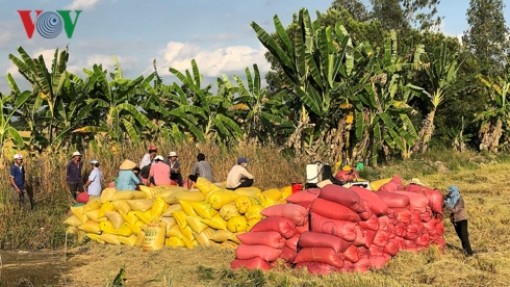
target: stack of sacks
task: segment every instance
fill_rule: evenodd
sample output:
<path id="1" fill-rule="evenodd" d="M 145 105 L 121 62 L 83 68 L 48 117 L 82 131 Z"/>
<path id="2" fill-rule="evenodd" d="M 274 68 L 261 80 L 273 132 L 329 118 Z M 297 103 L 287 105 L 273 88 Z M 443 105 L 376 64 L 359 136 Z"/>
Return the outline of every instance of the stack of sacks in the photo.
<path id="1" fill-rule="evenodd" d="M 298 233 L 298 251 L 292 263 L 298 268 L 307 268 L 310 273 L 326 274 L 332 272 L 361 272 L 376 268 L 381 268 L 401 250 L 417 251 L 434 244 L 444 247 L 443 233 L 444 229 L 441 219 L 442 196 L 439 191 L 411 185 L 404 188 L 400 179 L 396 177 L 380 187 L 380 192 L 376 193 L 361 187 L 353 186 L 349 188 L 331 184 L 319 189 L 304 190 L 287 198 L 289 205 L 295 204 L 308 209 L 310 230 Z M 232 267 L 261 268 L 261 264 L 241 264 L 239 256 L 233 263 Z M 262 221 L 273 218 L 283 218 L 290 219 L 290 217 L 282 217 L 283 211 L 276 214 L 272 213 Z M 265 261 L 262 269 L 271 268 L 271 261 Z M 280 258 L 288 262 L 291 257 L 284 256 L 283 249 Z M 278 252 L 274 251 L 272 260 Z M 277 206 L 269 208 L 275 210 Z M 259 259 L 257 263 L 264 261 Z"/>
<path id="2" fill-rule="evenodd" d="M 290 186 L 281 189 L 272 189 L 262 192 L 256 187 L 244 188 L 233 191 L 223 189 L 209 182 L 205 179 L 199 178 L 196 186 L 199 190 L 188 190 L 181 187 L 173 186 L 141 187 L 141 191 L 116 191 L 114 187 L 104 189 L 100 198 L 92 199 L 85 205 L 70 208 L 72 215 L 65 220 L 69 233 L 85 233 L 87 237 L 100 243 L 121 244 L 132 246 L 140 246 L 150 250 L 157 250 L 165 247 L 187 247 L 219 245 L 225 247 L 235 248 L 239 242 L 236 235 L 247 231 L 262 219 L 261 211 L 266 207 L 285 202 L 285 198 L 292 194 Z"/>

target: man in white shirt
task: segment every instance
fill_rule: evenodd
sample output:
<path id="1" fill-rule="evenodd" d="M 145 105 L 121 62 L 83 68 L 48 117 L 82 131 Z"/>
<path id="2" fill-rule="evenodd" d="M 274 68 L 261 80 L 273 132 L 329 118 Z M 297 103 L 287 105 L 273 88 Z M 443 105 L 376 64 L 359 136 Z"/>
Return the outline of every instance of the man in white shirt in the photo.
<path id="1" fill-rule="evenodd" d="M 233 166 L 228 175 L 226 183 L 226 188 L 232 190 L 242 187 L 248 187 L 253 185 L 254 179 L 253 175 L 247 171 L 248 159 L 243 157 L 239 157 L 237 161 L 237 165 Z"/>
<path id="2" fill-rule="evenodd" d="M 90 174 L 87 181 L 84 185 L 85 191 L 88 191 L 87 192 L 89 196 L 100 196 L 101 194 L 103 177 L 102 172 L 99 168 L 99 163 L 97 160 L 93 160 L 89 163 L 93 165 L 93 169 Z"/>

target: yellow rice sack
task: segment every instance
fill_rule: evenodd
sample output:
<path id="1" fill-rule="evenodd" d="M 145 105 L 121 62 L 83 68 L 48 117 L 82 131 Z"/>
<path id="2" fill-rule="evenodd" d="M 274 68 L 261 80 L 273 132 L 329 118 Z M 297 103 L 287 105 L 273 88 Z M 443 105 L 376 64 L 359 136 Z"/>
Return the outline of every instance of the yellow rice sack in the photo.
<path id="1" fill-rule="evenodd" d="M 207 197 L 208 193 L 216 190 L 220 188 L 206 179 L 201 177 L 199 177 L 196 182 L 195 186 L 203 195 Z"/>
<path id="2" fill-rule="evenodd" d="M 125 214 L 127 214 L 130 210 L 131 212 L 131 208 L 127 201 L 128 200 L 118 200 L 116 201 L 112 201 L 111 203 L 115 208 L 117 210 Z"/>
<path id="3" fill-rule="evenodd" d="M 191 202 L 183 200 L 179 200 L 179 204 L 181 205 L 182 209 L 186 214 L 190 216 L 194 215 L 198 215 L 197 214 L 194 210 L 192 204 L 191 206 Z"/>
<path id="4" fill-rule="evenodd" d="M 169 205 L 163 213 L 162 216 L 167 217 L 173 216 L 173 213 L 176 211 L 182 211 L 182 208 L 180 204 L 172 204 L 174 205 Z"/>
<path id="5" fill-rule="evenodd" d="M 121 243 L 119 240 L 117 235 L 106 233 L 102 233 L 104 234 L 99 235 L 99 239 L 100 239 L 107 243 L 115 245 L 120 245 Z"/>
<path id="6" fill-rule="evenodd" d="M 131 235 L 129 236 L 118 236 L 117 239 L 121 242 L 119 243 L 132 247 L 136 246 L 135 245 L 137 240 L 137 236 L 135 235 Z"/>
<path id="7" fill-rule="evenodd" d="M 203 218 L 212 218 L 217 212 L 217 211 L 213 209 L 211 204 L 209 202 L 205 201 L 200 201 L 202 202 L 192 202 L 190 203 L 196 213 L 197 214 Z"/>
<path id="8" fill-rule="evenodd" d="M 87 233 L 101 234 L 101 230 L 98 223 L 94 221 L 90 220 L 88 220 L 83 224 L 78 227 L 78 229 Z"/>
<path id="9" fill-rule="evenodd" d="M 271 205 L 275 205 L 278 203 L 273 198 L 265 196 L 264 194 L 260 194 L 262 195 L 258 196 L 258 201 L 259 201 L 261 206 L 266 207 L 273 206 Z"/>
<path id="10" fill-rule="evenodd" d="M 371 190 L 376 191 L 378 191 L 381 186 L 391 181 L 392 178 L 384 178 L 386 179 L 375 180 L 377 181 L 372 181 L 370 182 L 370 186 Z"/>
<path id="11" fill-rule="evenodd" d="M 235 237 L 233 233 L 227 230 L 217 230 L 215 231 L 214 231 L 208 236 L 210 240 L 220 243 L 226 241 Z"/>
<path id="12" fill-rule="evenodd" d="M 202 232 L 202 233 L 195 234 L 195 236 L 194 236 L 199 245 L 203 247 L 209 247 L 211 245 L 210 242 L 210 241 L 206 234 Z"/>
<path id="13" fill-rule="evenodd" d="M 140 221 L 146 224 L 149 224 L 152 220 L 153 219 L 151 214 L 150 211 L 143 212 L 139 211 L 132 211 L 138 218 Z"/>
<path id="14" fill-rule="evenodd" d="M 156 195 L 156 191 L 151 187 L 144 185 L 139 185 L 139 188 L 142 193 L 144 193 L 145 197 L 145 199 L 151 199 L 155 197 Z"/>
<path id="15" fill-rule="evenodd" d="M 109 211 L 105 212 L 105 215 L 112 224 L 115 229 L 118 229 L 124 222 L 124 220 L 120 213 L 116 211 Z"/>
<path id="16" fill-rule="evenodd" d="M 145 193 L 144 193 L 140 191 L 128 191 L 132 194 L 132 198 L 133 200 L 136 199 L 146 199 L 146 197 Z"/>
<path id="17" fill-rule="evenodd" d="M 77 227 L 73 226 L 68 226 L 65 231 L 68 234 L 77 234 L 79 231 Z"/>
<path id="18" fill-rule="evenodd" d="M 125 200 L 129 200 L 133 198 L 133 193 L 128 191 L 117 191 L 111 196 L 110 201 Z"/>
<path id="19" fill-rule="evenodd" d="M 224 241 L 224 242 L 220 244 L 220 248 L 225 249 L 236 249 L 238 246 L 239 245 L 229 240 L 228 241 Z"/>
<path id="20" fill-rule="evenodd" d="M 291 195 L 292 195 L 292 186 L 288 185 L 290 186 L 286 186 L 280 189 L 281 190 L 282 198 L 283 199 L 285 199 Z"/>
<path id="21" fill-rule="evenodd" d="M 258 188 L 253 186 L 251 187 L 247 187 L 237 188 L 234 192 L 241 196 L 256 197 L 260 195 L 261 194 L 261 190 Z"/>
<path id="22" fill-rule="evenodd" d="M 129 200 L 127 201 L 133 211 L 139 211 L 144 212 L 151 209 L 154 201 L 151 199 L 138 199 L 136 200 Z"/>
<path id="23" fill-rule="evenodd" d="M 76 207 L 74 206 L 70 208 L 72 214 L 76 216 L 82 223 L 85 223 L 87 221 L 87 217 L 84 210 L 85 206 L 81 205 L 83 206 L 78 206 Z"/>
<path id="24" fill-rule="evenodd" d="M 186 240 L 193 241 L 194 239 L 194 237 L 192 229 L 188 226 L 184 227 L 186 228 L 179 228 L 183 237 L 182 239 L 188 239 Z"/>
<path id="25" fill-rule="evenodd" d="M 228 230 L 235 233 L 239 232 L 243 232 L 247 230 L 247 222 L 245 217 L 243 216 L 237 216 L 232 218 L 228 221 L 227 226 Z"/>
<path id="26" fill-rule="evenodd" d="M 166 229 L 163 223 L 151 223 L 146 226 L 145 235 L 144 241 L 142 245 L 142 248 L 147 251 L 154 251 L 163 249 L 165 242 L 165 235 Z"/>
<path id="27" fill-rule="evenodd" d="M 82 222 L 79 218 L 74 215 L 73 214 L 64 221 L 64 225 L 65 224 L 76 227 L 81 225 L 85 222 Z"/>
<path id="28" fill-rule="evenodd" d="M 165 244 L 166 247 L 175 248 L 184 247 L 184 244 L 181 238 L 175 237 L 170 237 L 166 239 Z"/>
<path id="29" fill-rule="evenodd" d="M 214 209 L 218 210 L 223 206 L 227 204 L 235 201 L 239 196 L 240 195 L 232 191 L 224 189 L 219 189 L 209 193 L 207 197 L 207 201 L 211 204 Z"/>
<path id="30" fill-rule="evenodd" d="M 166 227 L 166 232 L 168 238 L 169 236 L 169 231 L 173 226 L 178 225 L 173 217 L 160 217 L 160 221 L 164 223 Z"/>
<path id="31" fill-rule="evenodd" d="M 187 216 L 186 219 L 187 224 L 194 232 L 199 233 L 206 229 L 208 226 L 202 222 L 202 218 L 198 216 L 194 215 L 196 216 Z"/>
<path id="32" fill-rule="evenodd" d="M 115 188 L 114 187 L 112 188 L 106 188 L 101 192 L 100 201 L 103 203 L 110 201 L 114 194 L 117 192 Z"/>
<path id="33" fill-rule="evenodd" d="M 164 211 L 168 208 L 168 204 L 162 199 L 160 198 L 156 198 L 154 201 L 151 211 L 152 216 L 153 218 L 157 218 L 161 217 Z"/>
<path id="34" fill-rule="evenodd" d="M 186 248 L 191 249 L 195 248 L 194 247 L 198 246 L 198 242 L 195 240 L 190 240 L 185 237 L 183 238 L 182 239 L 182 240 Z"/>
<path id="35" fill-rule="evenodd" d="M 245 196 L 241 196 L 235 201 L 235 205 L 237 209 L 240 214 L 245 214 L 251 206 L 258 203 L 256 200 L 250 197 Z"/>
<path id="36" fill-rule="evenodd" d="M 99 227 L 101 231 L 101 233 L 108 233 L 113 234 L 115 232 L 115 228 L 114 228 L 112 223 L 109 221 L 103 221 L 99 223 Z"/>
<path id="37" fill-rule="evenodd" d="M 145 234 L 146 233 L 142 232 L 137 235 L 137 239 L 135 245 L 135 246 L 140 247 L 142 247 L 145 240 Z"/>
<path id="38" fill-rule="evenodd" d="M 121 214 L 123 217 L 124 221 L 130 224 L 134 225 L 136 221 L 138 221 L 139 220 L 134 211 L 131 211 L 126 214 L 121 213 Z"/>
<path id="39" fill-rule="evenodd" d="M 100 235 L 99 234 L 91 233 L 87 233 L 86 236 L 92 240 L 93 240 L 101 244 L 106 244 L 104 243 L 106 242 L 99 238 Z"/>
<path id="40" fill-rule="evenodd" d="M 263 206 L 259 205 L 252 205 L 247 211 L 245 214 L 245 216 L 247 220 L 256 219 L 260 219 L 264 216 L 261 213 L 261 212 L 264 208 Z"/>
<path id="41" fill-rule="evenodd" d="M 272 199 L 273 201 L 277 201 L 281 199 L 282 197 L 282 193 L 280 189 L 276 188 L 272 188 L 267 190 L 266 190 L 260 193 L 264 196 L 264 197 Z"/>
<path id="42" fill-rule="evenodd" d="M 240 214 L 238 211 L 236 206 L 235 203 L 230 203 L 228 204 L 227 204 L 222 207 L 221 208 L 219 212 L 222 218 L 227 221 L 231 219 L 231 218 L 235 216 L 239 216 Z"/>
<path id="43" fill-rule="evenodd" d="M 100 211 L 98 216 L 101 217 L 105 216 L 105 212 L 108 211 L 114 211 L 115 209 L 115 205 L 114 207 L 110 201 L 103 203 L 100 209 L 99 209 Z"/>
<path id="44" fill-rule="evenodd" d="M 174 237 L 183 238 L 184 236 L 180 230 L 178 226 L 179 225 L 175 225 L 168 229 L 167 232 L 167 237 Z"/>
<path id="45" fill-rule="evenodd" d="M 185 228 L 187 225 L 186 218 L 187 216 L 184 211 L 178 211 L 174 212 L 173 216 L 179 227 L 180 228 Z"/>
<path id="46" fill-rule="evenodd" d="M 221 214 L 217 214 L 210 219 L 205 218 L 201 220 L 205 223 L 205 224 L 214 229 L 222 230 L 226 230 L 227 228 L 227 221 L 224 220 L 220 215 Z"/>
<path id="47" fill-rule="evenodd" d="M 255 225 L 262 220 L 260 219 L 262 218 L 253 218 L 248 220 L 247 221 L 247 230 L 246 230 L 247 232 L 251 230 L 253 227 Z"/>
<path id="48" fill-rule="evenodd" d="M 130 227 L 128 223 L 124 222 L 119 228 L 114 230 L 113 234 L 119 235 L 120 236 L 124 236 L 126 237 L 131 235 L 134 233 Z"/>
<path id="49" fill-rule="evenodd" d="M 205 199 L 204 195 L 199 191 L 189 191 L 185 189 L 184 189 L 175 193 L 175 196 L 178 201 L 181 200 L 183 200 L 191 202 L 195 202 L 204 201 Z"/>
<path id="50" fill-rule="evenodd" d="M 90 199 L 84 207 L 84 211 L 87 212 L 93 210 L 99 209 L 101 207 L 102 203 L 99 197 L 94 197 Z"/>

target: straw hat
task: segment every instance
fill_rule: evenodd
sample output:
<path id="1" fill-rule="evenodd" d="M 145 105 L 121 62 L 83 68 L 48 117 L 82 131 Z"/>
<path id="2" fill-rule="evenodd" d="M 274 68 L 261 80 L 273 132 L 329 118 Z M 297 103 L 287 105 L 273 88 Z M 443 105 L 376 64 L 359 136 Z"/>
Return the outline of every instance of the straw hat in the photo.
<path id="1" fill-rule="evenodd" d="M 175 151 L 171 151 L 168 155 L 168 157 L 178 157 L 177 153 Z"/>
<path id="2" fill-rule="evenodd" d="M 74 153 L 73 151 L 72 157 L 78 156 L 82 156 L 82 154 L 80 152 L 76 151 Z"/>
<path id="3" fill-rule="evenodd" d="M 412 178 L 410 182 L 410 184 L 414 184 L 422 186 L 426 186 L 426 184 L 422 182 L 417 178 Z"/>
<path id="4" fill-rule="evenodd" d="M 137 166 L 133 161 L 126 159 L 121 165 L 119 168 L 119 169 L 124 170 L 130 170 Z"/>
<path id="5" fill-rule="evenodd" d="M 158 155 L 153 159 L 156 161 L 160 160 L 158 161 L 164 161 L 164 160 L 163 156 L 159 155 Z"/>
<path id="6" fill-rule="evenodd" d="M 13 158 L 16 159 L 23 159 L 23 156 L 20 154 L 15 154 Z"/>

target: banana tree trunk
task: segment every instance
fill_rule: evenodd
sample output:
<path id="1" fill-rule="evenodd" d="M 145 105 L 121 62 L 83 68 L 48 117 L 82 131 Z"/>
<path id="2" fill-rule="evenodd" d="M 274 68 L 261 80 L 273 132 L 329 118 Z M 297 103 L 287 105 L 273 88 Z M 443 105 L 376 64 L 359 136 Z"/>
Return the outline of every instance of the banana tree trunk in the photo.
<path id="1" fill-rule="evenodd" d="M 426 152 L 434 131 L 435 129 L 434 121 L 436 109 L 432 109 L 427 116 L 423 119 L 421 128 L 419 133 L 418 134 L 418 139 L 413 148 L 412 151 L 422 153 Z"/>
<path id="2" fill-rule="evenodd" d="M 495 123 L 490 121 L 483 123 L 480 129 L 479 134 L 480 141 L 479 150 L 484 151 L 497 152 L 498 150 L 500 140 L 503 132 L 502 123 L 501 119 L 498 118 Z"/>

